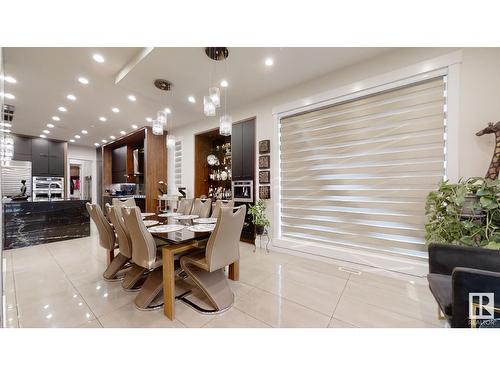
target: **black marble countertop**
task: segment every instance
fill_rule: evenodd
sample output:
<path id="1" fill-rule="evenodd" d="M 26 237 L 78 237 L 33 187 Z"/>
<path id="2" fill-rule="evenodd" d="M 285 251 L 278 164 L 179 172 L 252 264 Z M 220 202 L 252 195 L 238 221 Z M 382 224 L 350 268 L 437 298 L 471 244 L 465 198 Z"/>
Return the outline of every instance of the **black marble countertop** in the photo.
<path id="1" fill-rule="evenodd" d="M 13 200 L 9 198 L 4 198 L 2 201 L 3 204 L 13 204 L 34 203 L 56 203 L 63 202 L 61 203 L 68 202 L 77 202 L 81 201 L 85 202 L 91 200 L 85 199 L 72 198 L 58 199 L 54 199 L 50 200 L 46 199 L 34 199 L 31 197 L 27 198 L 29 199 L 23 200 Z"/>

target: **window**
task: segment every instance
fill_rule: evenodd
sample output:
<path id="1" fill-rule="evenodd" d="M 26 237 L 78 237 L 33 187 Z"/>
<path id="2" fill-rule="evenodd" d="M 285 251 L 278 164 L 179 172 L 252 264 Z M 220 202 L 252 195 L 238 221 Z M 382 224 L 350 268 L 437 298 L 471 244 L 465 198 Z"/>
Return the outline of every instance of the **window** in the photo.
<path id="1" fill-rule="evenodd" d="M 280 118 L 280 230 L 282 239 L 303 240 L 350 249 L 374 250 L 421 256 L 426 250 L 424 245 L 425 201 L 428 192 L 436 189 L 437 184 L 445 178 L 446 160 L 446 77 L 439 77 L 327 107 L 286 117 Z"/>
<path id="2" fill-rule="evenodd" d="M 175 145 L 174 163 L 175 163 L 174 167 L 175 173 L 175 184 L 178 188 L 182 186 L 182 141 L 180 140 L 176 140 Z"/>

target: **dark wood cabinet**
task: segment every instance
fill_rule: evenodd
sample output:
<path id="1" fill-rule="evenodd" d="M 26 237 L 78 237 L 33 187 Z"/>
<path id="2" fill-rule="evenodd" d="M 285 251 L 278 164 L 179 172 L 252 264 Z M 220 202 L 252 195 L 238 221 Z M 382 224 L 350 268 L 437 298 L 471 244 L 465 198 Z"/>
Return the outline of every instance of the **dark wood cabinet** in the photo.
<path id="1" fill-rule="evenodd" d="M 14 149 L 13 160 L 22 161 L 32 161 L 32 139 L 30 138 L 23 137 L 16 135 L 12 135 L 14 142 Z"/>
<path id="2" fill-rule="evenodd" d="M 112 183 L 127 183 L 127 146 L 125 145 L 112 150 Z"/>
<path id="3" fill-rule="evenodd" d="M 46 139 L 38 138 L 34 138 L 32 141 L 32 176 L 49 176 L 49 143 Z"/>
<path id="4" fill-rule="evenodd" d="M 63 142 L 50 141 L 42 138 L 35 138 L 31 140 L 31 150 L 32 172 L 32 176 L 51 177 L 64 177 L 65 157 L 65 143 Z"/>
<path id="5" fill-rule="evenodd" d="M 251 119 L 240 123 L 234 124 L 232 128 L 231 144 L 232 160 L 232 174 L 233 180 L 254 180 L 255 160 L 255 120 Z"/>

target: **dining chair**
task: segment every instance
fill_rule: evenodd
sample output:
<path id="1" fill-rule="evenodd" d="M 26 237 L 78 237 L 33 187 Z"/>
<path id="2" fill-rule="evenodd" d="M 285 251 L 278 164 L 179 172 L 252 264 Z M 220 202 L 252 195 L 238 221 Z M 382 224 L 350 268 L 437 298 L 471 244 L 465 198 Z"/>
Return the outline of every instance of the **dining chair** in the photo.
<path id="1" fill-rule="evenodd" d="M 234 201 L 232 200 L 230 200 L 226 202 L 220 201 L 222 200 L 217 200 L 215 203 L 215 205 L 212 211 L 211 218 L 216 218 L 220 215 L 220 211 L 221 207 L 234 207 Z"/>
<path id="2" fill-rule="evenodd" d="M 122 288 L 127 291 L 137 291 L 141 288 L 147 274 L 144 270 L 144 268 L 133 264 L 132 258 L 133 250 L 132 243 L 128 229 L 125 224 L 121 208 L 124 205 L 117 206 L 106 204 L 108 215 L 117 235 L 120 253 L 129 258 L 130 266 L 131 266 L 125 273 L 122 283 Z"/>
<path id="3" fill-rule="evenodd" d="M 209 198 L 205 200 L 204 201 L 199 198 L 196 198 L 193 205 L 191 212 L 191 215 L 196 215 L 201 218 L 207 218 L 210 216 L 211 206 L 211 199 Z"/>
<path id="4" fill-rule="evenodd" d="M 119 244 L 114 229 L 104 215 L 101 208 L 98 204 L 92 204 L 87 201 L 86 206 L 88 213 L 96 225 L 98 232 L 100 245 L 107 250 L 107 261 L 108 265 L 103 274 L 103 278 L 108 281 L 118 281 L 123 278 L 123 274 L 121 271 L 129 267 L 128 263 L 129 259 L 126 255 L 120 252 L 115 257 L 115 249 L 119 248 Z"/>
<path id="5" fill-rule="evenodd" d="M 137 266 L 142 268 L 142 272 L 147 275 L 141 289 L 135 299 L 135 306 L 140 310 L 152 310 L 160 308 L 163 304 L 163 295 L 162 264 L 161 253 L 157 250 L 166 243 L 156 241 L 143 222 L 139 207 L 122 207 L 121 209 L 125 225 L 129 232 L 132 245 L 132 262 Z"/>
<path id="6" fill-rule="evenodd" d="M 179 201 L 179 206 L 178 204 L 177 212 L 184 215 L 190 214 L 192 207 L 193 203 L 193 199 L 189 199 L 185 198 Z"/>
<path id="7" fill-rule="evenodd" d="M 223 312 L 232 306 L 234 302 L 234 295 L 230 287 L 224 272 L 225 267 L 239 260 L 239 243 L 246 212 L 246 206 L 242 205 L 233 212 L 233 207 L 222 207 L 220 216 L 217 221 L 215 228 L 208 241 L 204 252 L 199 252 L 194 254 L 181 257 L 180 262 L 182 268 L 207 297 L 215 310 L 209 310 L 202 308 L 186 298 L 186 296 L 178 298 L 201 312 L 210 314 Z"/>

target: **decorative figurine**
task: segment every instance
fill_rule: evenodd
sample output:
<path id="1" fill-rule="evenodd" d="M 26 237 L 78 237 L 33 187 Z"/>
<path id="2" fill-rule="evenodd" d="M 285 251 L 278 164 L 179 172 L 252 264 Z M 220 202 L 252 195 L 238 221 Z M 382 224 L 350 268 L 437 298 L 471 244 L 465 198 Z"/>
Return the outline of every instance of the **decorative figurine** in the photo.
<path id="1" fill-rule="evenodd" d="M 495 147 L 492 159 L 489 167 L 485 177 L 486 179 L 497 180 L 500 170 L 500 121 L 496 123 L 489 122 L 487 127 L 480 131 L 476 133 L 476 136 L 481 136 L 486 134 L 495 133 Z"/>

